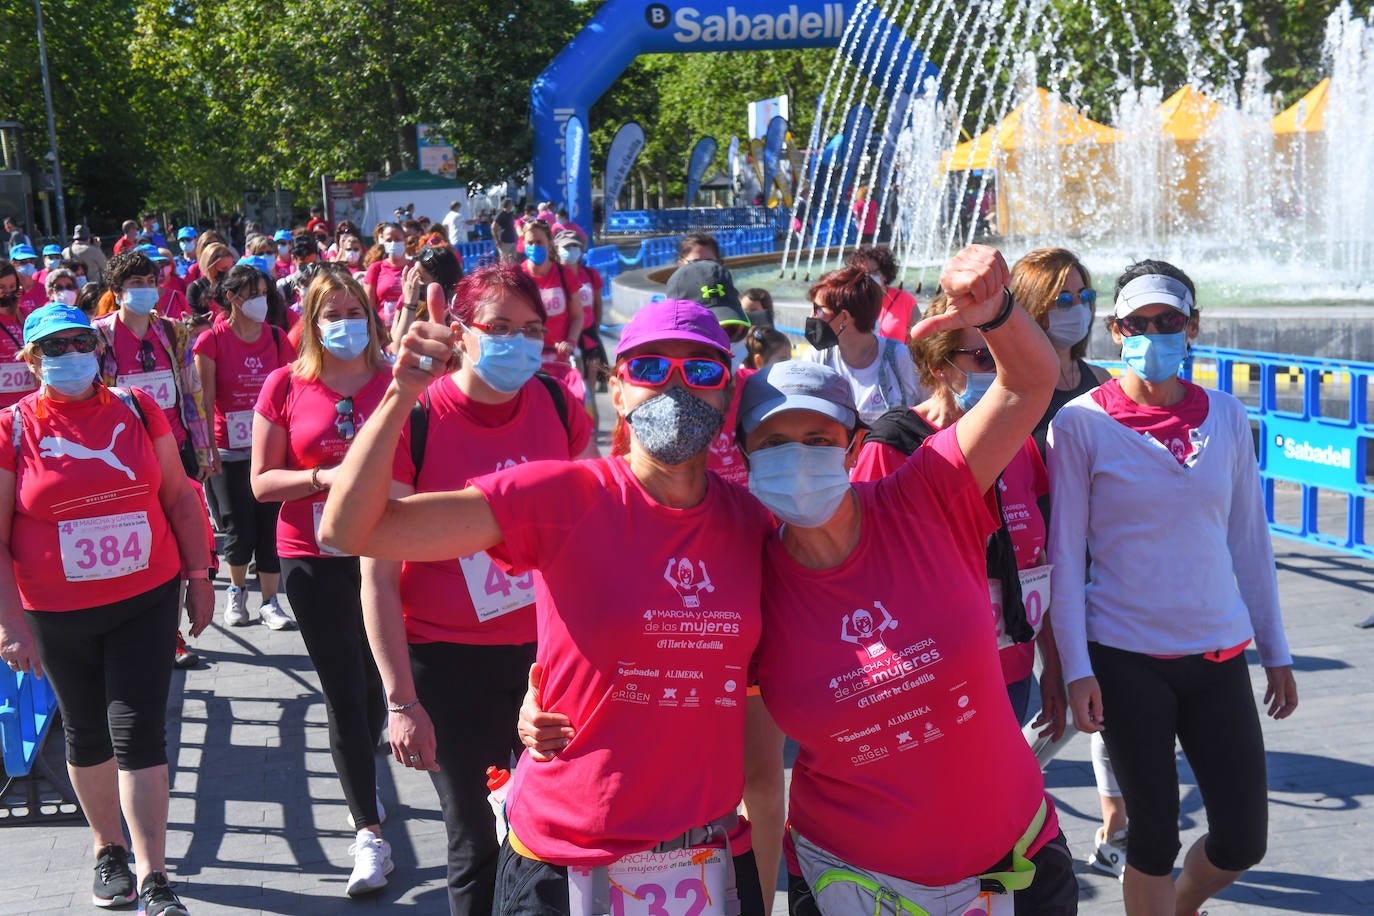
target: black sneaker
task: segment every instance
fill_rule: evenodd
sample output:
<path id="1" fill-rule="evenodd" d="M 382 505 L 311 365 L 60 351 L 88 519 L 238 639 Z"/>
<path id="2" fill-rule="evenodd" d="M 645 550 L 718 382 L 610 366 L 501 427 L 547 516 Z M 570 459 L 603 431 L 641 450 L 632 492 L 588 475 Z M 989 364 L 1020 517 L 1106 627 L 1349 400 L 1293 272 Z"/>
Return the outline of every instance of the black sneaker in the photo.
<path id="1" fill-rule="evenodd" d="M 124 848 L 111 843 L 101 849 L 97 857 L 92 895 L 92 902 L 95 906 L 105 908 L 128 905 L 135 900 L 135 878 L 128 865 L 128 851 Z"/>
<path id="2" fill-rule="evenodd" d="M 144 879 L 139 895 L 139 916 L 189 916 L 189 912 L 172 890 L 164 872 L 152 872 Z"/>

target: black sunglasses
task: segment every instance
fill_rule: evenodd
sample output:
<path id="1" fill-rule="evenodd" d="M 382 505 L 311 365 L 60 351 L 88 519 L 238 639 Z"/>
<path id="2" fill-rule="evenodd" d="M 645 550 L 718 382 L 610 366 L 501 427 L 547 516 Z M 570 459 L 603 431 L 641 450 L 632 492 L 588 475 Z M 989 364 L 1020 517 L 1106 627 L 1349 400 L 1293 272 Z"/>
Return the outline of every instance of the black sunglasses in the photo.
<path id="1" fill-rule="evenodd" d="M 156 359 L 154 349 L 151 341 L 147 340 L 142 340 L 140 346 L 140 351 L 139 358 L 142 371 L 146 373 L 156 370 Z"/>
<path id="2" fill-rule="evenodd" d="M 352 396 L 340 399 L 336 404 L 336 418 L 335 422 L 336 430 L 344 441 L 351 441 L 356 434 L 357 425 L 354 413 L 354 404 Z"/>
<path id="3" fill-rule="evenodd" d="M 84 333 L 77 336 L 64 338 L 50 337 L 37 341 L 36 345 L 45 357 L 53 358 L 61 356 L 70 350 L 74 350 L 79 353 L 91 353 L 96 349 L 98 341 L 94 333 Z"/>
<path id="4" fill-rule="evenodd" d="M 1183 331 L 1190 317 L 1171 308 L 1170 310 L 1153 317 L 1130 315 L 1115 319 L 1118 326 L 1125 336 L 1147 335 L 1152 326 L 1157 334 L 1175 334 Z"/>
<path id="5" fill-rule="evenodd" d="M 952 355 L 957 354 L 967 355 L 972 359 L 978 371 L 995 371 L 996 363 L 988 348 L 957 348 L 950 351 Z"/>

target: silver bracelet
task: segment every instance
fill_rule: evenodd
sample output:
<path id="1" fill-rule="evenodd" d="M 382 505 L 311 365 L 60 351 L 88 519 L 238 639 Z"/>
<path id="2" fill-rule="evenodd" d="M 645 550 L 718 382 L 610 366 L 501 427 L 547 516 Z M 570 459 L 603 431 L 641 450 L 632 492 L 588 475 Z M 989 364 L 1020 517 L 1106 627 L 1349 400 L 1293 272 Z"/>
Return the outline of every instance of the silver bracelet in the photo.
<path id="1" fill-rule="evenodd" d="M 419 700 L 417 699 L 407 703 L 396 705 L 388 704 L 387 708 L 389 712 L 403 712 L 419 705 Z"/>

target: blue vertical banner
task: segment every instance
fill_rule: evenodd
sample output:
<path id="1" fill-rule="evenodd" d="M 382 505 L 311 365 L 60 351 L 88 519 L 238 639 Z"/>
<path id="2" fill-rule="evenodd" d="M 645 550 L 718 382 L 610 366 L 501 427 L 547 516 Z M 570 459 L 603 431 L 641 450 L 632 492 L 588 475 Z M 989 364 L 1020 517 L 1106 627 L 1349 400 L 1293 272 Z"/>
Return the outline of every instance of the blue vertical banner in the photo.
<path id="1" fill-rule="evenodd" d="M 565 168 L 567 196 L 566 202 L 570 219 L 575 223 L 582 219 L 584 214 L 589 215 L 588 202 L 581 199 L 581 184 L 577 179 L 587 167 L 588 155 L 588 141 L 586 129 L 581 117 L 574 115 L 566 122 L 565 143 Z"/>
<path id="2" fill-rule="evenodd" d="M 604 193 L 604 204 L 606 215 L 613 211 L 625 181 L 638 155 L 646 143 L 643 128 L 635 122 L 628 122 L 617 131 L 609 147 L 605 170 Z"/>
<path id="3" fill-rule="evenodd" d="M 765 206 L 772 191 L 774 181 L 776 177 L 785 139 L 788 134 L 789 128 L 787 120 L 780 116 L 775 116 L 768 123 L 765 134 L 763 152 L 763 169 L 762 186 Z"/>
<path id="4" fill-rule="evenodd" d="M 700 184 L 718 151 L 718 143 L 713 137 L 705 136 L 698 140 L 691 152 L 688 163 L 686 178 L 686 206 L 692 206 Z"/>

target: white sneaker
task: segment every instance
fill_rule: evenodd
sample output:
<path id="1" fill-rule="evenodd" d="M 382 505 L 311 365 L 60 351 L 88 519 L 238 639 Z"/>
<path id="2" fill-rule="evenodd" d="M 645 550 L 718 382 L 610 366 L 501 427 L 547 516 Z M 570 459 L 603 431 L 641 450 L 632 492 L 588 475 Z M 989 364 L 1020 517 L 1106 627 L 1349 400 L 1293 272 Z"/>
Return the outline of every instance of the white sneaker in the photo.
<path id="1" fill-rule="evenodd" d="M 376 798 L 376 806 L 379 825 L 385 823 L 387 816 L 380 794 L 380 790 L 378 788 Z M 359 825 L 354 824 L 352 816 L 350 811 L 345 811 L 346 820 L 349 829 L 355 831 L 360 829 Z"/>
<path id="2" fill-rule="evenodd" d="M 1124 870 L 1126 863 L 1126 848 L 1127 830 L 1123 829 L 1109 839 L 1106 838 L 1104 829 L 1099 827 L 1095 835 L 1096 849 L 1088 857 L 1087 864 L 1092 868 L 1102 873 L 1116 877 L 1120 880 L 1124 880 Z"/>
<path id="3" fill-rule="evenodd" d="M 272 630 L 281 630 L 290 629 L 295 626 L 294 621 L 282 611 L 275 596 L 263 602 L 260 608 L 260 619 L 262 623 Z"/>
<path id="4" fill-rule="evenodd" d="M 225 621 L 230 626 L 239 627 L 247 625 L 250 621 L 247 605 L 248 597 L 246 589 L 231 585 L 228 590 L 228 607 L 225 614 Z"/>
<path id="5" fill-rule="evenodd" d="M 387 885 L 387 877 L 394 869 L 389 842 L 367 830 L 359 830 L 355 842 L 348 849 L 349 853 L 354 856 L 354 864 L 347 887 L 346 892 L 351 897 L 373 892 Z"/>

